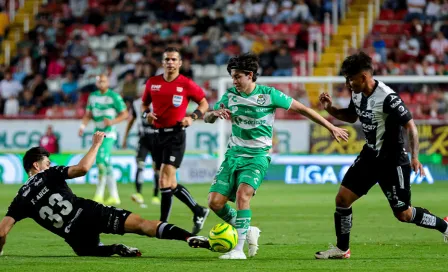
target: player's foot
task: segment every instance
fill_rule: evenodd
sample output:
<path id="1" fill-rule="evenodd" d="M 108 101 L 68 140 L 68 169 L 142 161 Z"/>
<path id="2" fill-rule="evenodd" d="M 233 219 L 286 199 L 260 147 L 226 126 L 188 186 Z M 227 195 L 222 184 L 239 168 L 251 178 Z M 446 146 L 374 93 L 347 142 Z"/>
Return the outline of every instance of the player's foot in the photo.
<path id="1" fill-rule="evenodd" d="M 188 237 L 187 241 L 190 247 L 195 248 L 200 248 L 211 249 L 208 238 L 203 236 L 194 236 L 189 238 Z"/>
<path id="2" fill-rule="evenodd" d="M 97 202 L 98 203 L 102 204 L 104 203 L 104 199 L 103 196 L 97 195 L 95 195 L 93 199 L 93 201 Z"/>
<path id="3" fill-rule="evenodd" d="M 207 217 L 208 216 L 210 211 L 208 208 L 202 207 L 202 212 L 194 215 L 193 220 L 194 225 L 193 227 L 192 234 L 195 235 L 200 232 L 200 231 L 203 227 Z"/>
<path id="4" fill-rule="evenodd" d="M 231 251 L 226 253 L 220 256 L 219 259 L 247 259 L 245 253 L 241 250 L 233 250 Z"/>
<path id="5" fill-rule="evenodd" d="M 144 199 L 142 194 L 138 193 L 135 193 L 131 195 L 131 199 L 138 204 L 144 204 Z"/>
<path id="6" fill-rule="evenodd" d="M 248 246 L 249 250 L 248 251 L 248 255 L 249 257 L 253 257 L 257 254 L 258 248 L 258 240 L 260 236 L 261 231 L 258 227 L 250 226 L 250 227 L 247 234 L 246 239 Z"/>
<path id="7" fill-rule="evenodd" d="M 443 235 L 444 237 L 444 242 L 447 243 L 448 243 L 448 228 Z M 445 217 L 444 220 L 445 221 L 448 223 L 448 217 Z"/>
<path id="8" fill-rule="evenodd" d="M 330 245 L 328 250 L 316 252 L 315 257 L 317 259 L 346 259 L 350 258 L 351 254 L 350 249 L 344 251 L 332 245 Z"/>
<path id="9" fill-rule="evenodd" d="M 121 203 L 120 199 L 119 198 L 109 197 L 104 203 L 104 204 L 109 206 L 120 205 Z"/>
<path id="10" fill-rule="evenodd" d="M 139 257 L 142 255 L 139 249 L 137 248 L 135 248 L 129 247 L 123 244 L 116 244 L 115 247 L 115 254 L 116 254 L 123 257 Z"/>
<path id="11" fill-rule="evenodd" d="M 151 200 L 151 204 L 156 205 L 160 205 L 161 201 L 160 203 L 160 198 L 156 196 L 153 196 Z"/>

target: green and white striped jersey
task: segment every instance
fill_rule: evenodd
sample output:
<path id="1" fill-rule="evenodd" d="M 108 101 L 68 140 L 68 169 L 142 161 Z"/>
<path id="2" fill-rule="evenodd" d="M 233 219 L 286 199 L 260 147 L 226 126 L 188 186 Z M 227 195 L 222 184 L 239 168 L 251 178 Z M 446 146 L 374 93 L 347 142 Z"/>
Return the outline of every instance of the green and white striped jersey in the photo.
<path id="1" fill-rule="evenodd" d="M 98 90 L 89 95 L 88 101 L 87 105 L 86 110 L 92 112 L 92 118 L 95 124 L 95 132 L 100 131 L 105 132 L 108 138 L 117 139 L 117 134 L 115 126 L 111 126 L 105 127 L 104 122 L 104 118 L 111 119 L 115 119 L 117 115 L 121 112 L 127 108 L 122 98 L 119 94 L 114 92 L 110 90 L 103 94 Z"/>
<path id="2" fill-rule="evenodd" d="M 229 88 L 219 101 L 215 104 L 214 109 L 217 110 L 221 107 L 227 108 L 231 111 L 232 131 L 228 144 L 227 156 L 243 156 L 247 157 L 264 156 L 268 156 L 270 150 L 272 146 L 272 139 L 275 110 L 278 108 L 289 109 L 293 101 L 293 99 L 282 92 L 272 87 L 257 84 L 252 93 L 248 95 L 238 92 L 235 87 Z"/>

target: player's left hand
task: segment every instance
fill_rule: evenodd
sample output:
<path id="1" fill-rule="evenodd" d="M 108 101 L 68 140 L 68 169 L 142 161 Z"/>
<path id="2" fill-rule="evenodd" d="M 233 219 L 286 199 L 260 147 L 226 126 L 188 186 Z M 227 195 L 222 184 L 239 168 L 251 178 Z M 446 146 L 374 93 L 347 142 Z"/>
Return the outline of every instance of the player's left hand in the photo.
<path id="1" fill-rule="evenodd" d="M 426 175 L 424 169 L 423 170 L 423 165 L 419 162 L 418 158 L 412 158 L 411 161 L 411 166 L 413 170 L 416 174 L 418 174 L 422 177 L 424 177 Z"/>
<path id="2" fill-rule="evenodd" d="M 333 138 L 338 142 L 340 142 L 340 138 L 341 139 L 347 142 L 349 137 L 348 132 L 346 129 L 338 128 L 340 127 L 333 126 L 333 127 L 330 131 L 332 135 Z"/>
<path id="3" fill-rule="evenodd" d="M 181 123 L 181 126 L 186 127 L 190 126 L 193 122 L 193 119 L 189 116 L 185 117 L 184 117 L 180 123 Z"/>
<path id="4" fill-rule="evenodd" d="M 103 121 L 105 126 L 108 127 L 108 126 L 112 126 L 113 124 L 112 125 L 112 120 L 105 118 Z"/>

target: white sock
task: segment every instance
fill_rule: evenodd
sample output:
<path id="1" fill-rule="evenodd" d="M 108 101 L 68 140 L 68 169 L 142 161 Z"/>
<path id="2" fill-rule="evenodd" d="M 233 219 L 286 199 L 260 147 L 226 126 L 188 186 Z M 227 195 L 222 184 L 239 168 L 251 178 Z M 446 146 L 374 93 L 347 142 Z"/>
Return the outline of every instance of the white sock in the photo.
<path id="1" fill-rule="evenodd" d="M 116 199 L 120 199 L 119 198 L 118 192 L 117 185 L 116 181 L 113 175 L 108 175 L 107 178 L 107 183 L 110 196 L 111 197 Z"/>
<path id="2" fill-rule="evenodd" d="M 234 250 L 243 251 L 245 242 L 246 241 L 246 237 L 248 229 L 243 229 L 238 228 L 237 230 L 238 234 L 238 242 Z"/>
<path id="3" fill-rule="evenodd" d="M 99 196 L 103 198 L 104 196 L 105 187 L 106 183 L 106 177 L 104 176 L 99 176 L 96 191 L 95 196 Z"/>

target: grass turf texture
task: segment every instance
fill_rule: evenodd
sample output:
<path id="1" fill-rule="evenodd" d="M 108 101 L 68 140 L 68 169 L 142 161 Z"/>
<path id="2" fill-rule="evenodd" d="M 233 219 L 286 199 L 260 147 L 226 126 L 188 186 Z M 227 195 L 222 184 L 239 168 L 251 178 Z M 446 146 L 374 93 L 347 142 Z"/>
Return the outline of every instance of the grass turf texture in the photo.
<path id="1" fill-rule="evenodd" d="M 40 227 L 31 218 L 18 223 L 9 234 L 4 250 L 4 256 L 0 256 L 0 271 L 200 271 L 299 271 L 326 271 L 339 270 L 374 271 L 446 271 L 445 267 L 448 254 L 448 245 L 443 242 L 442 235 L 436 231 L 419 228 L 412 224 L 400 223 L 394 218 L 386 200 L 378 186 L 374 187 L 369 194 L 354 205 L 354 226 L 351 233 L 352 241 L 351 246 L 352 258 L 348 260 L 314 260 L 315 251 L 326 249 L 329 243 L 335 243 L 335 239 L 333 223 L 334 197 L 338 189 L 337 185 L 286 185 L 282 183 L 264 183 L 252 202 L 253 217 L 252 224 L 261 228 L 262 234 L 259 241 L 260 249 L 256 258 L 241 261 L 218 260 L 219 254 L 199 249 L 191 249 L 184 242 L 160 240 L 129 234 L 124 236 L 110 235 L 102 235 L 102 243 L 122 243 L 140 248 L 144 256 L 138 258 L 127 258 L 113 257 L 107 258 L 77 257 L 70 248 L 62 239 Z M 413 186 L 413 203 L 417 206 L 424 207 L 441 217 L 448 215 L 446 196 L 448 189 L 448 181 L 430 185 L 426 184 Z M 137 213 L 148 219 L 158 219 L 160 207 L 151 205 L 146 209 L 141 208 L 130 200 L 130 196 L 134 191 L 134 187 L 128 184 L 119 186 L 122 203 L 121 207 Z M 170 221 L 188 230 L 192 228 L 192 213 L 179 201 L 175 199 Z M 4 215 L 9 204 L 19 187 L 15 185 L 0 185 L 0 213 Z M 187 186 L 199 203 L 206 204 L 209 185 L 191 185 Z M 95 189 L 94 185 L 72 185 L 73 191 L 80 196 L 92 197 Z M 201 234 L 205 236 L 214 225 L 221 222 L 215 215 L 211 213 Z M 147 201 L 150 201 L 151 185 L 146 183 L 143 189 Z"/>

